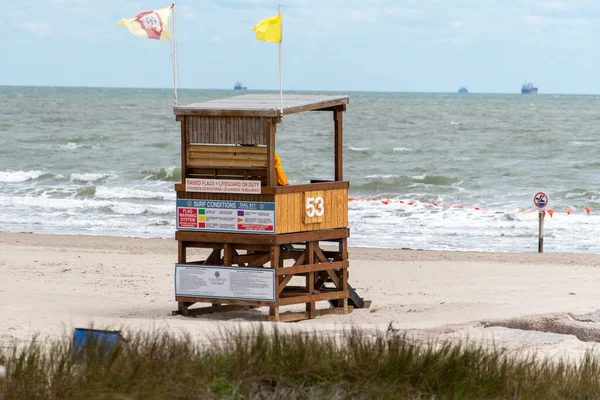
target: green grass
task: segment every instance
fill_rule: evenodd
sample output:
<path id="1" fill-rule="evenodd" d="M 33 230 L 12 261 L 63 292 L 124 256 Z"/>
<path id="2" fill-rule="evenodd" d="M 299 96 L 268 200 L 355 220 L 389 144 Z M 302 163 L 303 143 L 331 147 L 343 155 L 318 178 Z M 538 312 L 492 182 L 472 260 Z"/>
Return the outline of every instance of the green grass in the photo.
<path id="1" fill-rule="evenodd" d="M 390 331 L 374 335 L 355 330 L 346 332 L 335 338 L 322 336 L 317 333 L 283 333 L 276 330 L 270 333 L 258 328 L 250 333 L 238 330 L 221 334 L 199 346 L 191 337 L 177 338 L 164 333 L 132 333 L 106 356 L 90 342 L 85 363 L 73 356 L 70 341 L 41 343 L 34 339 L 26 346 L 0 346 L 0 364 L 8 367 L 7 379 L 0 382 L 0 398 L 11 399 L 229 399 L 362 399 L 434 398 L 471 399 L 532 398 L 600 398 L 600 363 L 590 355 L 579 364 L 538 361 L 531 357 L 508 356 L 502 352 L 458 344 L 416 344 L 401 334 Z"/>

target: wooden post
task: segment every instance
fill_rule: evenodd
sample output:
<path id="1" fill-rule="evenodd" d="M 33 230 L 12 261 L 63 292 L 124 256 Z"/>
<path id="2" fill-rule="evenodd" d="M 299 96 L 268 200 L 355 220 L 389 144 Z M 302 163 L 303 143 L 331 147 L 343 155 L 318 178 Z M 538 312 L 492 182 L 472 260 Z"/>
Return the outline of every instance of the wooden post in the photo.
<path id="1" fill-rule="evenodd" d="M 271 246 L 270 254 L 270 258 L 271 268 L 275 269 L 282 267 L 281 258 L 281 249 L 279 245 Z M 271 320 L 275 321 L 279 321 L 279 306 L 269 306 L 269 315 L 271 316 Z M 279 297 L 280 289 L 281 284 L 279 276 L 275 276 L 275 280 L 274 284 L 275 288 L 276 298 Z"/>
<path id="2" fill-rule="evenodd" d="M 334 110 L 334 128 L 335 132 L 334 139 L 334 154 L 335 176 L 335 181 L 343 181 L 343 142 L 342 140 L 343 126 L 342 122 L 343 110 L 340 106 Z"/>
<path id="3" fill-rule="evenodd" d="M 539 230 L 538 247 L 538 251 L 539 253 L 543 253 L 543 228 L 545 215 L 545 211 L 540 209 L 539 214 Z"/>
<path id="4" fill-rule="evenodd" d="M 307 264 L 311 265 L 315 263 L 315 247 L 319 243 L 311 241 L 306 243 L 307 260 Z M 306 292 L 309 294 L 313 294 L 315 289 L 315 272 L 311 271 L 307 273 L 306 280 Z M 316 305 L 314 301 L 310 301 L 309 303 L 306 303 L 306 311 L 311 319 L 316 317 Z"/>
<path id="5" fill-rule="evenodd" d="M 186 242 L 182 241 L 179 241 L 178 244 L 178 263 L 182 264 L 186 263 Z"/>
<path id="6" fill-rule="evenodd" d="M 182 184 L 186 184 L 186 178 L 188 177 L 187 166 L 187 150 L 189 147 L 189 141 L 188 136 L 186 131 L 187 129 L 187 119 L 190 117 L 181 117 L 181 141 L 182 145 L 181 150 L 181 176 Z"/>
<path id="7" fill-rule="evenodd" d="M 276 119 L 269 119 L 269 122 L 266 134 L 267 152 L 267 186 L 273 187 L 277 185 L 277 178 L 274 166 L 275 162 L 275 143 L 276 123 Z"/>

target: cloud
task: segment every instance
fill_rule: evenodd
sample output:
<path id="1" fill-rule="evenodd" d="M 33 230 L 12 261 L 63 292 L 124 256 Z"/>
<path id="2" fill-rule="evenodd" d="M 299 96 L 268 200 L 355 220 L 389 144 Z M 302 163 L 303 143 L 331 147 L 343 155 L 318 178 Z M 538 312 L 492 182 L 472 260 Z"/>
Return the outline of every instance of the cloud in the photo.
<path id="1" fill-rule="evenodd" d="M 29 22 L 18 25 L 22 28 L 38 36 L 46 37 L 54 34 L 55 29 L 49 24 L 45 23 Z"/>
<path id="2" fill-rule="evenodd" d="M 462 25 L 463 25 L 461 21 L 452 21 L 448 23 L 448 26 L 456 29 L 462 27 Z"/>

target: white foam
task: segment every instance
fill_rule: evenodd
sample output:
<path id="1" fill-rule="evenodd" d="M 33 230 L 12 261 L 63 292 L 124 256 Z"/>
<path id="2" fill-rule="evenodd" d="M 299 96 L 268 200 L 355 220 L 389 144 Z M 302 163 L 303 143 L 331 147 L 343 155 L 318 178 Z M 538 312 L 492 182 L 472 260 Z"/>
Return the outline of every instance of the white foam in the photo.
<path id="1" fill-rule="evenodd" d="M 107 178 L 114 178 L 119 177 L 115 174 L 103 173 L 72 173 L 69 180 L 74 181 L 87 182 L 89 183 L 98 181 Z"/>
<path id="2" fill-rule="evenodd" d="M 64 149 L 71 150 L 76 149 L 81 147 L 82 146 L 78 144 L 73 142 L 69 142 L 66 144 L 60 145 L 59 148 Z"/>
<path id="3" fill-rule="evenodd" d="M 352 146 L 348 147 L 349 150 L 359 152 L 365 152 L 370 150 L 370 148 L 358 147 L 350 147 Z"/>
<path id="4" fill-rule="evenodd" d="M 372 175 L 368 175 L 364 177 L 368 179 L 372 179 L 383 178 L 383 179 L 398 178 L 399 176 L 400 175 L 387 174 L 376 174 Z"/>
<path id="5" fill-rule="evenodd" d="M 151 199 L 170 200 L 174 200 L 176 196 L 174 192 L 154 191 L 133 188 L 117 187 L 97 186 L 95 197 L 99 199 Z"/>
<path id="6" fill-rule="evenodd" d="M 111 210 L 117 214 L 125 215 L 158 214 L 167 214 L 174 213 L 174 205 L 149 205 L 129 203 L 117 203 L 109 207 Z"/>
<path id="7" fill-rule="evenodd" d="M 393 151 L 398 152 L 409 152 L 413 150 L 410 148 L 400 147 L 398 148 L 393 148 Z"/>
<path id="8" fill-rule="evenodd" d="M 36 179 L 43 175 L 45 172 L 36 170 L 28 171 L 14 171 L 8 170 L 6 171 L 0 171 L 0 182 L 10 183 L 14 183 L 23 182 Z"/>

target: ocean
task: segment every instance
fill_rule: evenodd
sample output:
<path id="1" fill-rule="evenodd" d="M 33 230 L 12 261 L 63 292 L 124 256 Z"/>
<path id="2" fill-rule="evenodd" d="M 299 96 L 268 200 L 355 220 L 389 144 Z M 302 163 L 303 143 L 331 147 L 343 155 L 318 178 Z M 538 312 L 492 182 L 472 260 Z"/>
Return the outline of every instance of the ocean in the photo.
<path id="1" fill-rule="evenodd" d="M 469 251 L 538 252 L 538 215 L 533 203 L 534 195 L 542 190 L 550 197 L 544 227 L 544 252 L 600 253 L 600 156 L 598 150 L 600 123 L 600 96 L 556 95 L 349 92 L 350 103 L 344 116 L 344 178 L 350 182 L 349 217 L 351 246 Z M 0 87 L 0 231 L 173 238 L 175 230 L 175 184 L 180 182 L 180 128 L 173 115 L 173 91 L 168 89 L 63 88 L 43 87 Z M 333 178 L 333 123 L 331 113 L 305 113 L 287 116 L 277 130 L 277 150 L 291 184 Z M 179 104 L 183 105 L 240 94 L 231 90 L 179 90 Z"/>

